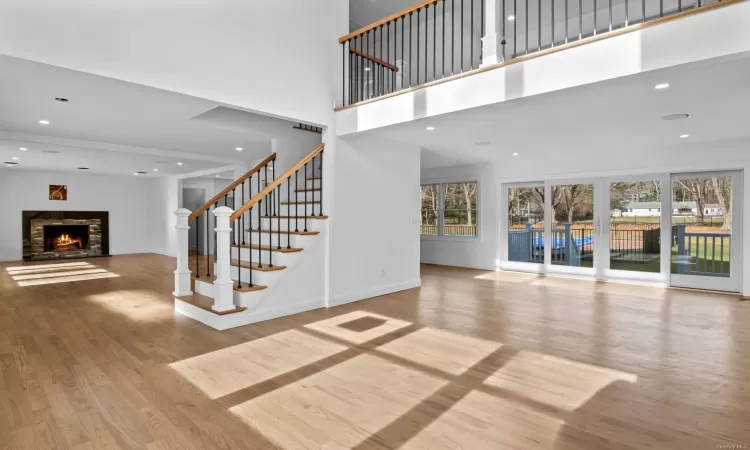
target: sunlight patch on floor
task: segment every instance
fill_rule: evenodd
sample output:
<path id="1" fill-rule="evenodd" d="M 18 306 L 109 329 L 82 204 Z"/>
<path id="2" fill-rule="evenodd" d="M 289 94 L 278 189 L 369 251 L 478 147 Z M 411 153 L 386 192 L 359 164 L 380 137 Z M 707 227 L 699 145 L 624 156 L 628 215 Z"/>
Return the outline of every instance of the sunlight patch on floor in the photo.
<path id="1" fill-rule="evenodd" d="M 402 416 L 446 384 L 444 380 L 392 363 L 372 355 L 361 355 L 292 384 L 231 408 L 231 412 L 281 448 L 290 449 L 352 448 L 391 423 L 399 420 Z"/>
<path id="2" fill-rule="evenodd" d="M 74 262 L 72 263 L 62 263 L 22 266 L 9 267 L 5 270 L 20 287 L 55 284 L 68 282 L 81 281 L 119 277 L 119 275 L 110 272 L 104 269 L 87 262 Z"/>
<path id="3" fill-rule="evenodd" d="M 503 346 L 499 343 L 485 340 L 431 328 L 422 328 L 379 347 L 379 351 L 453 375 L 460 375 L 490 354 Z"/>
<path id="4" fill-rule="evenodd" d="M 521 351 L 485 381 L 486 385 L 507 390 L 531 400 L 562 409 L 575 410 L 584 404 L 602 389 L 612 383 L 620 380 L 635 384 L 638 376 L 634 374 L 528 351 Z"/>
<path id="5" fill-rule="evenodd" d="M 428 449 L 432 450 L 455 449 L 552 449 L 558 434 L 564 424 L 562 420 L 534 410 L 527 406 L 478 391 L 472 391 L 402 446 L 401 449 Z"/>
<path id="6" fill-rule="evenodd" d="M 528 274 L 516 272 L 507 272 L 503 271 L 501 272 L 488 272 L 472 277 L 475 279 L 495 281 L 500 281 L 504 283 L 515 284 L 531 282 L 542 277 L 542 275 L 530 273 Z"/>
<path id="7" fill-rule="evenodd" d="M 174 307 L 173 303 L 164 301 L 158 294 L 153 291 L 147 290 L 128 290 L 118 289 L 98 294 L 90 295 L 85 298 L 85 300 L 109 311 L 126 316 L 129 319 L 141 322 L 153 322 L 162 321 L 168 318 L 172 318 L 174 314 Z"/>
<path id="8" fill-rule="evenodd" d="M 411 322 L 395 319 L 385 316 L 363 311 L 357 311 L 323 320 L 313 323 L 305 325 L 306 328 L 356 344 L 360 344 L 385 335 L 392 332 L 410 326 Z M 364 318 L 381 319 L 381 325 L 362 331 L 351 330 L 342 325 Z"/>
<path id="9" fill-rule="evenodd" d="M 168 365 L 212 399 L 218 398 L 297 369 L 345 350 L 347 347 L 319 339 L 296 330 L 289 330 L 277 334 L 180 361 Z"/>
<path id="10" fill-rule="evenodd" d="M 62 283 L 78 281 L 86 281 L 100 279 L 120 277 L 119 275 L 105 271 L 104 273 L 97 273 L 85 275 L 79 275 L 55 277 L 23 281 L 18 281 L 18 285 L 22 287 Z"/>

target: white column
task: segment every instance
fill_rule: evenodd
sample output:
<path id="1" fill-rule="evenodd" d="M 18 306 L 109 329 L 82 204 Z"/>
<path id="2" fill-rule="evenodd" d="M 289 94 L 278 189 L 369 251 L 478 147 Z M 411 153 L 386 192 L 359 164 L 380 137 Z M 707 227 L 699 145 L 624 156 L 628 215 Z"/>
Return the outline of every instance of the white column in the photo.
<path id="1" fill-rule="evenodd" d="M 174 273 L 175 277 L 174 280 L 175 290 L 172 295 L 179 296 L 186 296 L 192 294 L 191 285 L 191 272 L 188 267 L 188 231 L 190 228 L 188 224 L 188 218 L 192 212 L 182 207 L 173 212 L 177 218 L 175 227 L 177 236 L 177 267 Z"/>
<path id="2" fill-rule="evenodd" d="M 498 34 L 498 14 L 500 14 L 500 2 L 505 0 L 482 0 L 485 5 L 485 15 L 484 22 L 485 33 L 482 37 L 482 62 L 481 67 L 485 66 L 495 64 L 501 60 L 498 55 L 499 42 L 503 39 Z"/>
<path id="3" fill-rule="evenodd" d="M 212 309 L 219 312 L 231 310 L 236 308 L 233 299 L 233 288 L 234 282 L 231 278 L 230 273 L 231 262 L 230 235 L 232 231 L 229 220 L 234 211 L 226 206 L 215 208 L 213 212 L 216 218 L 216 258 L 215 273 L 216 277 L 213 290 L 214 294 L 214 303 Z"/>

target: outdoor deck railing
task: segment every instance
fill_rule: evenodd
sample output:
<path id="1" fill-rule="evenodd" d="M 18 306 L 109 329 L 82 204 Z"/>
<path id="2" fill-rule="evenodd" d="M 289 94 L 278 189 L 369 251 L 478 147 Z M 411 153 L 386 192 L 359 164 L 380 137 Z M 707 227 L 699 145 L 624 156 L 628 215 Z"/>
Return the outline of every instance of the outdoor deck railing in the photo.
<path id="1" fill-rule="evenodd" d="M 725 277 L 730 277 L 730 264 L 729 260 L 731 240 L 731 233 L 701 232 L 686 232 L 686 226 L 681 224 L 673 226 L 674 245 L 676 252 L 674 258 L 676 273 L 680 274 Z"/>
<path id="2" fill-rule="evenodd" d="M 445 224 L 443 227 L 443 236 L 477 236 L 477 225 L 463 225 Z M 438 235 L 439 229 L 437 225 L 420 225 L 420 231 L 422 235 Z"/>

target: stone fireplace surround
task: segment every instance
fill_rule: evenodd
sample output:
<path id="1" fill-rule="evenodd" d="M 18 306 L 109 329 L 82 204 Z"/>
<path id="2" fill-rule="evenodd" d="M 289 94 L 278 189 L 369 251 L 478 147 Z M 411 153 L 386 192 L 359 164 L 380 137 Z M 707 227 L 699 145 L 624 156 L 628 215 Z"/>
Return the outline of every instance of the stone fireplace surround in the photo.
<path id="1" fill-rule="evenodd" d="M 109 221 L 108 212 L 104 211 L 89 212 L 85 211 L 22 211 L 23 229 L 23 260 L 46 260 L 109 256 Z M 45 251 L 44 244 L 44 225 L 89 225 L 88 249 L 63 251 Z"/>

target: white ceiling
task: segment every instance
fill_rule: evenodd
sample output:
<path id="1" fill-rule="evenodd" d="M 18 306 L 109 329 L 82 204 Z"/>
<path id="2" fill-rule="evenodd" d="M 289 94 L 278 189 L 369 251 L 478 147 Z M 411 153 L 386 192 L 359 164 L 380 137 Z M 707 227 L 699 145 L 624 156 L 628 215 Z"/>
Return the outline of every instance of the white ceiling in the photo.
<path id="1" fill-rule="evenodd" d="M 349 5 L 350 27 L 355 26 L 359 28 L 363 27 L 380 19 L 417 3 L 416 0 L 349 0 Z"/>
<path id="2" fill-rule="evenodd" d="M 256 160 L 258 155 L 270 151 L 272 138 L 283 138 L 283 134 L 300 133 L 292 128 L 292 122 L 244 111 L 230 109 L 220 103 L 21 59 L 0 55 L 0 163 L 18 156 L 20 165 L 13 169 L 77 170 L 80 166 L 91 167 L 90 172 L 126 175 L 138 171 L 148 171 L 150 175 L 179 174 L 225 166 L 232 163 Z M 234 121 L 243 123 L 226 126 L 219 121 L 192 120 L 217 108 L 236 112 Z M 68 98 L 69 102 L 54 101 L 56 97 Z M 41 119 L 50 121 L 50 125 L 38 124 Z M 43 150 L 55 150 L 57 154 L 42 153 Z M 28 152 L 19 152 L 18 147 L 28 148 Z"/>
<path id="3" fill-rule="evenodd" d="M 508 160 L 514 151 L 520 153 L 519 158 L 544 158 L 552 154 L 563 154 L 573 158 L 585 157 L 595 152 L 628 152 L 634 155 L 644 155 L 666 146 L 692 145 L 731 140 L 750 139 L 749 113 L 750 97 L 750 55 L 740 55 L 631 76 L 541 95 L 529 97 L 382 128 L 367 133 L 422 146 L 422 167 L 437 167 L 468 164 L 496 163 Z M 660 117 L 674 113 L 690 113 L 688 120 L 664 121 Z M 670 82 L 671 88 L 657 91 L 653 87 L 660 82 Z M 690 134 L 689 139 L 679 139 L 680 134 Z M 427 131 L 426 126 L 435 126 L 435 131 Z"/>

